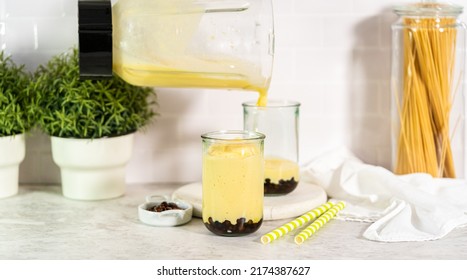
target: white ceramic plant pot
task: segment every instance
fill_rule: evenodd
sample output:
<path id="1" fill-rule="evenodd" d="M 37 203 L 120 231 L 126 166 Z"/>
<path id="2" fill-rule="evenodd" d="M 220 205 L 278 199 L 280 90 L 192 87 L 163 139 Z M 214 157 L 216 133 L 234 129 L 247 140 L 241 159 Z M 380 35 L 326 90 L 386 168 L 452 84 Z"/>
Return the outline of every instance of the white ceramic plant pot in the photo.
<path id="1" fill-rule="evenodd" d="M 24 160 L 25 156 L 25 138 L 23 133 L 19 135 L 0 137 L 0 198 L 10 197 L 18 193 L 18 185 L 19 167 L 20 163 Z"/>
<path id="2" fill-rule="evenodd" d="M 129 134 L 124 136 L 94 139 L 78 139 L 51 137 L 52 141 L 52 153 L 54 162 L 59 166 L 61 171 L 62 191 L 64 196 L 72 199 L 83 200 L 98 200 L 114 198 L 123 195 L 125 191 L 125 171 L 126 165 L 129 161 L 132 153 L 134 134 Z"/>

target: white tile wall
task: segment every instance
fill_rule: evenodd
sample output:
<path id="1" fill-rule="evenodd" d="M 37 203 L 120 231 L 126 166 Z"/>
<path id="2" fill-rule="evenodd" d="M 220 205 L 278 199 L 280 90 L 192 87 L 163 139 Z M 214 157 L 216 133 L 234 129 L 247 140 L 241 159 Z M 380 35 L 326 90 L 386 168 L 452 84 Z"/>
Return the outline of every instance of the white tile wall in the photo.
<path id="1" fill-rule="evenodd" d="M 389 167 L 390 161 L 389 85 L 391 46 L 391 24 L 396 18 L 390 8 L 396 4 L 414 2 L 410 0 L 273 0 L 275 8 L 276 51 L 274 72 L 270 92 L 270 98 L 286 98 L 301 101 L 300 130 L 300 159 L 303 164 L 315 155 L 341 145 L 346 145 L 366 162 Z M 128 167 L 128 182 L 187 182 L 201 179 L 201 158 L 200 133 L 218 129 L 239 129 L 243 126 L 241 102 L 257 98 L 255 93 L 234 91 L 202 90 L 158 89 L 160 117 L 144 132 L 138 133 L 133 157 Z M 44 62 L 52 55 L 69 48 L 77 42 L 76 0 L 0 0 L 0 47 L 13 55 L 14 59 L 32 69 Z M 50 153 L 50 141 L 47 136 L 35 132 L 27 139 L 27 158 L 21 167 L 20 180 L 24 183 L 56 183 L 60 181 L 59 171 L 52 161 Z M 465 5 L 465 0 L 457 0 L 452 2 Z"/>

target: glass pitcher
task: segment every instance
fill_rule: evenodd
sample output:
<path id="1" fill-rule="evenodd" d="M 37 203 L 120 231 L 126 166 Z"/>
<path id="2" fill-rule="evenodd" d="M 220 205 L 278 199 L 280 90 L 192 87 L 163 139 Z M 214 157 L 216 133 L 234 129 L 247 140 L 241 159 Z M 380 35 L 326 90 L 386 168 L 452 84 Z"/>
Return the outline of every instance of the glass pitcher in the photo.
<path id="1" fill-rule="evenodd" d="M 272 70 L 274 42 L 272 4 L 269 0 L 119 0 L 112 6 L 109 0 L 79 0 L 80 68 L 82 77 L 99 78 L 112 75 L 112 71 L 131 84 L 144 86 L 218 88 L 254 90 L 259 92 L 264 91 L 269 87 Z"/>

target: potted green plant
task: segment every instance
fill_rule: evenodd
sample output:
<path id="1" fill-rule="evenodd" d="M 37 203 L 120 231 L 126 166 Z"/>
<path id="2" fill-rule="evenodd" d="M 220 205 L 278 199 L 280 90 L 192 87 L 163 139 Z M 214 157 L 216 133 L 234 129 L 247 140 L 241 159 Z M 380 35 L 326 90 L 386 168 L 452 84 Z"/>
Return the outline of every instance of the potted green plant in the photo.
<path id="1" fill-rule="evenodd" d="M 0 53 L 0 198 L 8 197 L 17 194 L 18 190 L 18 176 L 20 163 L 24 160 L 25 154 L 25 133 L 29 131 L 34 122 L 33 119 L 31 99 L 29 97 L 27 89 L 30 81 L 30 77 L 24 70 L 24 65 L 17 66 L 10 57 L 5 55 L 2 50 Z"/>
<path id="2" fill-rule="evenodd" d="M 108 80 L 80 80 L 79 73 L 78 53 L 75 48 L 73 51 L 53 57 L 46 66 L 39 66 L 35 74 L 35 89 L 38 109 L 37 122 L 41 130 L 51 136 L 53 161 L 60 167 L 61 172 L 62 190 L 65 197 L 83 200 L 96 200 L 114 198 L 124 194 L 125 184 L 125 168 L 131 156 L 133 143 L 134 133 L 148 124 L 155 114 L 152 104 L 155 103 L 155 92 L 150 88 L 133 86 L 116 77 Z"/>

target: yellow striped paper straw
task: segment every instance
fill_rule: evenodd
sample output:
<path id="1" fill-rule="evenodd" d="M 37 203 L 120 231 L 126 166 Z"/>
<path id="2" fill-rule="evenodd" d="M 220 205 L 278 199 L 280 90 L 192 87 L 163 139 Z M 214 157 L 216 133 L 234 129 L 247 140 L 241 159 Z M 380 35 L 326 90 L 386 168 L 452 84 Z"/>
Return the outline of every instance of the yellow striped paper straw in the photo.
<path id="1" fill-rule="evenodd" d="M 346 207 L 345 206 L 345 202 L 341 201 L 340 201 L 327 211 L 321 216 L 317 219 L 309 226 L 298 234 L 294 239 L 296 244 L 301 244 L 330 220 L 341 210 Z"/>
<path id="2" fill-rule="evenodd" d="M 334 205 L 332 202 L 328 202 L 308 212 L 288 223 L 266 234 L 261 237 L 261 241 L 264 245 L 271 242 L 293 230 L 304 225 L 305 223 L 309 222 L 314 219 L 315 219 L 324 213 Z"/>

